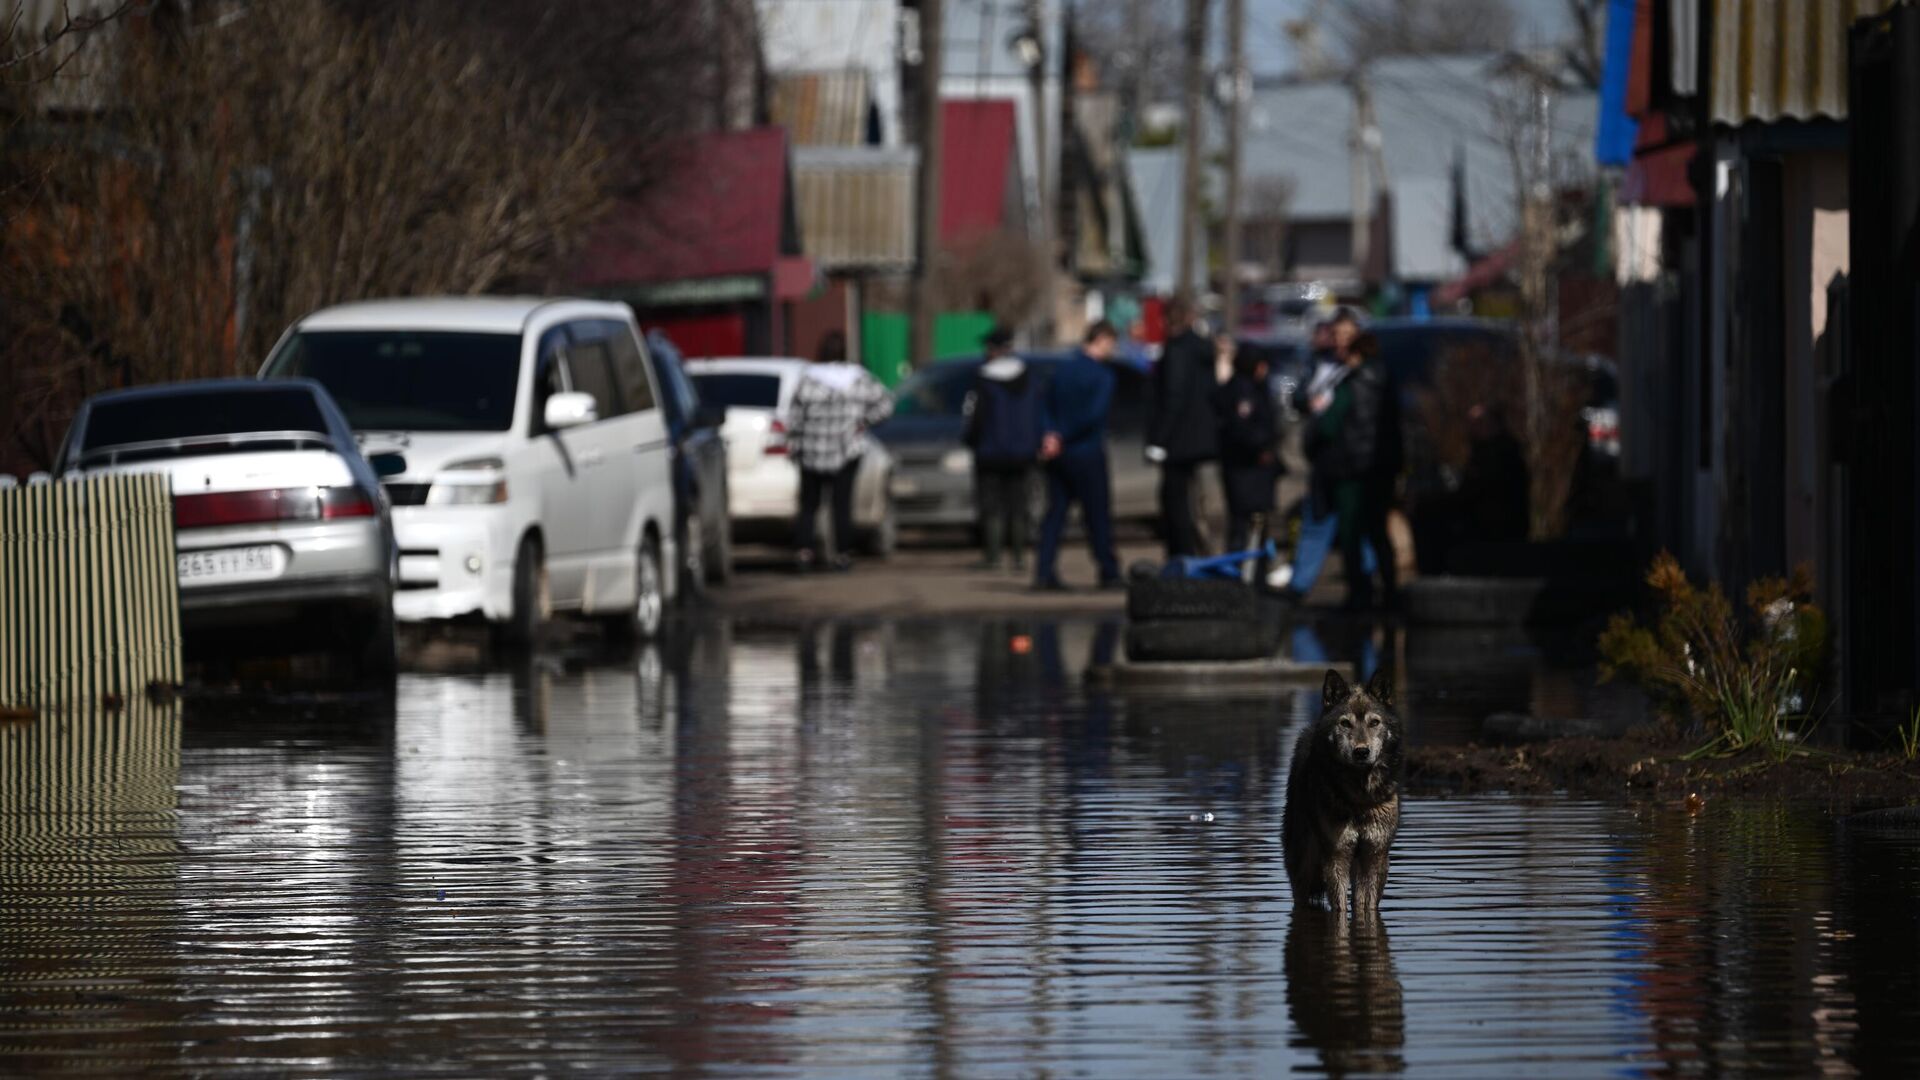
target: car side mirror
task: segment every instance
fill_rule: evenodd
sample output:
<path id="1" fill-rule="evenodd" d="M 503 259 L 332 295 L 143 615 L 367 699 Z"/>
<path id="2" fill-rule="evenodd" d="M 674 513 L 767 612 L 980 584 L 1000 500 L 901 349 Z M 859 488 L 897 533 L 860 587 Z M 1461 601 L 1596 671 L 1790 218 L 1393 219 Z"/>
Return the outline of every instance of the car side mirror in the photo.
<path id="1" fill-rule="evenodd" d="M 695 413 L 694 426 L 698 428 L 717 429 L 723 425 L 726 417 L 726 407 L 717 405 L 702 404 Z"/>
<path id="2" fill-rule="evenodd" d="M 403 455 L 392 452 L 383 452 L 370 455 L 368 460 L 376 475 L 384 479 L 399 475 L 406 471 L 407 463 Z"/>
<path id="3" fill-rule="evenodd" d="M 591 394 L 576 392 L 565 392 L 552 394 L 545 404 L 544 423 L 548 429 L 556 431 L 595 422 L 598 418 L 597 403 Z"/>

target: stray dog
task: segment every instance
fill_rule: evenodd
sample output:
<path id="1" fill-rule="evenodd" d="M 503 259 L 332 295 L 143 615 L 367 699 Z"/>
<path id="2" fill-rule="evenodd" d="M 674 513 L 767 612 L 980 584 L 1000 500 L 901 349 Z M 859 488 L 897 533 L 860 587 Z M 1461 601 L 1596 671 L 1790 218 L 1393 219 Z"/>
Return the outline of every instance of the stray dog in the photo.
<path id="1" fill-rule="evenodd" d="M 1282 831 L 1285 864 L 1297 908 L 1309 907 L 1322 896 L 1336 915 L 1375 918 L 1387 876 L 1390 846 L 1398 830 L 1402 752 L 1399 722 L 1390 711 L 1391 684 L 1382 671 L 1364 689 L 1352 687 L 1335 671 L 1329 670 L 1323 685 L 1323 714 L 1297 740 L 1291 762 Z"/>

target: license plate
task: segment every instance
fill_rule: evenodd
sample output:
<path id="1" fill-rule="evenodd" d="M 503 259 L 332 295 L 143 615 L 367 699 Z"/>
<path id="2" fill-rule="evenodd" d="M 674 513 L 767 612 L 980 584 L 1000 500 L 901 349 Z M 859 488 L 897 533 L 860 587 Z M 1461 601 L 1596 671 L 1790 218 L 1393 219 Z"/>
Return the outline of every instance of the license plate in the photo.
<path id="1" fill-rule="evenodd" d="M 909 496 L 918 493 L 918 484 L 914 479 L 896 475 L 891 481 L 891 493 L 897 496 Z"/>
<path id="2" fill-rule="evenodd" d="M 177 575 L 181 586 L 237 583 L 270 579 L 280 576 L 286 568 L 287 558 L 284 548 L 278 545 L 268 544 L 241 547 L 184 552 L 177 554 Z"/>

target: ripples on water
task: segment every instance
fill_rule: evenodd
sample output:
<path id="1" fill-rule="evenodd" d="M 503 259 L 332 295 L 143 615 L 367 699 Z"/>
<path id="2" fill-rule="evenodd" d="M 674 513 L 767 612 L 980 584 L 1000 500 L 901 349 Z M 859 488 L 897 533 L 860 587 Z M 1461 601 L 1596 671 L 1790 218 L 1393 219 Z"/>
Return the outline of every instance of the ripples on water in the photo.
<path id="1" fill-rule="evenodd" d="M 1716 802 L 1695 817 L 1678 808 L 1541 799 L 1416 799 L 1408 806 L 1380 932 L 1345 931 L 1291 911 L 1277 842 L 1286 746 L 1313 706 L 1306 694 L 1132 698 L 1081 691 L 1076 672 L 1112 628 L 905 623 L 756 633 L 713 625 L 672 657 L 651 653 L 581 670 L 405 677 L 392 713 L 300 699 L 0 728 L 0 1073 L 252 1072 L 276 1075 L 659 1071 L 684 1075 L 935 1076 L 1263 1076 L 1285 1071 L 1517 1077 L 1641 1074 L 1912 1074 L 1920 1065 L 1920 849 L 1913 840 L 1849 832 L 1824 808 Z"/>

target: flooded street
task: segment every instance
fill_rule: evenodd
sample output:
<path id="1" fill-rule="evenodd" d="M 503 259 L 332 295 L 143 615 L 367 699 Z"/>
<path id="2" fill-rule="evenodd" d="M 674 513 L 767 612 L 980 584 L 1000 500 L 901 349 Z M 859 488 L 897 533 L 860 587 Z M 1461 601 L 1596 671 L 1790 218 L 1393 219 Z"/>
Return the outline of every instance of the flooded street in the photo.
<path id="1" fill-rule="evenodd" d="M 1550 1077 L 1683 1074 L 1911 1075 L 1920 1070 L 1920 835 L 1860 831 L 1827 806 L 1718 801 L 1691 815 L 1684 806 L 1492 797 L 1410 799 L 1378 932 L 1340 932 L 1292 909 L 1278 846 L 1287 749 L 1319 704 L 1314 689 L 1145 696 L 1084 689 L 1080 674 L 1116 637 L 1114 624 L 929 621 L 830 623 L 807 629 L 700 623 L 678 648 L 463 674 L 406 674 L 392 709 L 295 697 L 72 721 L 82 752 L 8 750 L 0 795 L 0 1074 L 252 1073 L 277 1075 L 657 1072 L 691 1076 L 1268 1076 L 1279 1072 Z M 1441 658 L 1480 652 L 1479 673 L 1449 683 L 1404 637 L 1363 643 L 1406 664 L 1412 738 L 1448 738 L 1488 697 L 1578 694 L 1577 679 L 1473 641 L 1438 645 Z"/>

